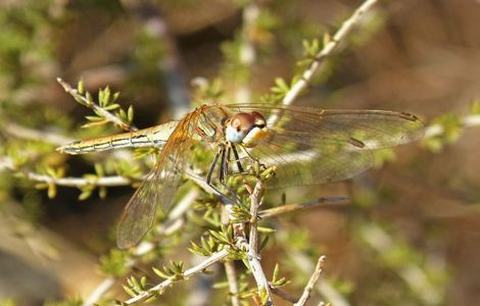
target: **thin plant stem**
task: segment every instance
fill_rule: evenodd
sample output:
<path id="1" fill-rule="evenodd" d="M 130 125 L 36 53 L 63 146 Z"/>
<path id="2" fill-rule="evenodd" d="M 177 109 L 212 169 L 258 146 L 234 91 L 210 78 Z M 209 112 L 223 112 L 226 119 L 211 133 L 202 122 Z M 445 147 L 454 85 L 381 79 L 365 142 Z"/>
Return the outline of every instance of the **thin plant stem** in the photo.
<path id="1" fill-rule="evenodd" d="M 293 305 L 296 306 L 304 306 L 310 297 L 311 293 L 313 290 L 315 285 L 319 278 L 322 271 L 324 262 L 325 262 L 326 256 L 322 255 L 318 260 L 315 269 L 310 278 L 301 296 L 298 301 Z"/>
<path id="2" fill-rule="evenodd" d="M 227 257 L 229 253 L 227 248 L 224 249 L 213 254 L 198 264 L 186 270 L 182 275 L 185 280 L 197 274 L 202 272 L 210 266 L 222 260 Z M 162 282 L 152 287 L 145 291 L 143 291 L 122 303 L 122 305 L 131 305 L 142 301 L 162 292 L 167 288 L 171 286 L 176 281 L 172 278 L 168 278 Z"/>
<path id="3" fill-rule="evenodd" d="M 300 94 L 308 85 L 311 81 L 316 71 L 322 67 L 325 59 L 329 56 L 336 50 L 340 43 L 344 40 L 354 27 L 360 21 L 362 16 L 370 10 L 379 0 L 366 0 L 351 16 L 351 17 L 344 21 L 342 25 L 328 42 L 324 46 L 315 57 L 315 58 L 302 73 L 300 78 L 294 83 L 285 95 L 281 102 L 285 106 L 290 105 L 297 99 Z M 281 113 L 273 113 L 268 120 L 268 126 L 274 126 L 281 117 Z"/>
<path id="4" fill-rule="evenodd" d="M 10 158 L 6 157 L 0 157 L 0 169 L 3 168 L 23 174 L 26 178 L 32 181 L 44 183 L 49 184 L 54 184 L 59 186 L 72 187 L 81 187 L 89 185 L 111 187 L 115 186 L 119 186 L 130 185 L 133 181 L 129 178 L 121 176 L 110 176 L 100 177 L 95 180 L 77 177 L 65 177 L 57 178 L 47 175 L 23 170 L 16 167 L 14 163 Z"/>
<path id="5" fill-rule="evenodd" d="M 262 203 L 262 199 L 264 190 L 264 186 L 262 180 L 257 180 L 256 185 L 250 195 L 250 226 L 249 239 L 247 247 L 247 258 L 253 275 L 256 282 L 259 293 L 265 293 L 265 299 L 266 297 L 265 305 L 273 305 L 273 301 L 269 283 L 266 277 L 260 262 L 260 257 L 258 253 L 258 231 L 257 227 L 258 209 Z"/>
<path id="6" fill-rule="evenodd" d="M 78 102 L 87 107 L 91 109 L 96 113 L 100 115 L 108 121 L 116 125 L 122 129 L 126 131 L 134 131 L 138 130 L 136 127 L 126 122 L 117 116 L 93 102 L 87 99 L 80 94 L 79 95 L 78 90 L 73 88 L 67 83 L 60 78 L 57 78 L 57 82 L 63 87 L 65 91 L 74 97 Z"/>
<path id="7" fill-rule="evenodd" d="M 240 301 L 238 295 L 239 290 L 236 271 L 235 266 L 233 261 L 225 261 L 224 264 L 225 271 L 231 297 L 231 302 L 232 306 L 241 306 Z"/>

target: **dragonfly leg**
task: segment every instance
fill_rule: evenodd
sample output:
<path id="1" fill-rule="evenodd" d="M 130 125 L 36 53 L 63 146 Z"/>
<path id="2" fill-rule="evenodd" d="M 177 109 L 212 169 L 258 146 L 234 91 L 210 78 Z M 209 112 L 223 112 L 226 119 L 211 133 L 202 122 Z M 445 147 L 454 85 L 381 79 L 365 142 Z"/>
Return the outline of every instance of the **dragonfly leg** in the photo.
<path id="1" fill-rule="evenodd" d="M 224 195 L 227 200 L 233 203 L 240 201 L 236 196 L 232 189 L 227 186 L 225 179 L 227 173 L 225 169 L 227 168 L 226 149 L 225 144 L 220 144 L 218 149 L 211 164 L 208 172 L 206 178 L 206 183 L 214 190 L 218 193 Z M 219 178 L 220 184 L 227 189 L 229 193 L 235 196 L 235 199 L 229 198 L 215 186 L 212 182 L 212 177 L 215 170 L 217 166 L 219 163 Z M 219 161 L 220 158 L 220 163 Z"/>
<path id="2" fill-rule="evenodd" d="M 234 155 L 238 170 L 239 173 L 243 173 L 244 171 L 244 170 L 241 163 L 238 152 L 235 145 L 232 144 L 232 150 Z"/>
<path id="3" fill-rule="evenodd" d="M 235 191 L 227 184 L 227 178 L 229 173 L 228 168 L 229 170 L 229 163 L 231 155 L 232 150 L 231 144 L 226 143 L 228 144 L 222 145 L 222 149 L 217 152 L 215 160 L 217 162 L 219 163 L 219 184 L 225 189 L 222 189 L 230 195 L 227 199 L 234 203 L 239 203 L 240 199 L 237 195 Z M 218 190 L 210 181 L 206 181 L 210 186 L 216 190 Z M 218 158 L 220 161 L 218 162 Z M 225 193 L 224 194 L 226 197 Z"/>
<path id="4" fill-rule="evenodd" d="M 227 145 L 226 158 L 226 165 L 224 175 L 226 177 L 228 177 L 229 173 L 233 171 L 229 171 L 230 166 L 229 165 L 231 159 L 232 149 L 230 144 L 228 147 Z"/>
<path id="5" fill-rule="evenodd" d="M 213 173 L 216 167 L 216 165 L 220 156 L 224 150 L 224 146 L 222 145 L 217 151 L 211 164 L 208 172 L 206 177 L 206 181 L 208 185 L 212 185 L 211 182 Z"/>
<path id="6" fill-rule="evenodd" d="M 228 195 L 229 193 L 228 199 L 231 200 L 232 203 L 237 204 L 241 202 L 241 200 L 235 191 L 225 182 L 227 181 L 224 181 L 219 183 L 221 184 L 219 185 L 223 186 L 225 192 L 226 191 Z"/>
<path id="7" fill-rule="evenodd" d="M 220 162 L 219 173 L 219 179 L 220 183 L 225 184 L 226 175 L 228 167 L 227 163 L 226 154 L 226 150 L 224 146 L 221 152 Z"/>
<path id="8" fill-rule="evenodd" d="M 252 156 L 244 146 L 240 146 L 251 161 L 258 164 L 260 168 L 261 169 L 265 170 L 267 167 L 266 165 L 262 163 L 256 158 Z"/>

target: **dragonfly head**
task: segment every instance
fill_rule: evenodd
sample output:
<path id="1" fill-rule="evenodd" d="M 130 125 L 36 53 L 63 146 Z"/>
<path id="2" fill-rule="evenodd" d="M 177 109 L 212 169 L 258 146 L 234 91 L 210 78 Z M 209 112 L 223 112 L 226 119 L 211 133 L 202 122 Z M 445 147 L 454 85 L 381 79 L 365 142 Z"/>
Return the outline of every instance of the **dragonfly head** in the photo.
<path id="1" fill-rule="evenodd" d="M 244 112 L 240 112 L 227 119 L 225 123 L 225 136 L 227 141 L 234 143 L 242 143 L 248 147 L 252 147 L 256 145 L 264 139 L 264 135 L 267 131 L 266 125 L 266 121 L 262 114 L 258 112 L 252 112 L 248 113 Z"/>

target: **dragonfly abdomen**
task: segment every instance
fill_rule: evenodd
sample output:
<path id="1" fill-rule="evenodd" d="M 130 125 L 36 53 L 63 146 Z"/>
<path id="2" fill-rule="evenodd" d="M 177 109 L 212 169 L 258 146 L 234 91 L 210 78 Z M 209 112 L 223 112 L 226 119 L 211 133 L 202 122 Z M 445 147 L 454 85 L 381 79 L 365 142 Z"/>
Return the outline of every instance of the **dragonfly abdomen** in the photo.
<path id="1" fill-rule="evenodd" d="M 75 142 L 58 148 L 57 151 L 73 155 L 105 151 L 113 149 L 127 148 L 154 147 L 163 146 L 167 140 L 176 124 L 176 122 L 170 122 L 165 124 L 146 129 L 140 130 L 134 132 L 118 134 L 117 135 L 101 137 L 93 139 L 80 141 Z"/>
<path id="2" fill-rule="evenodd" d="M 155 144 L 145 136 L 134 136 L 127 134 L 120 134 L 119 137 L 111 136 L 82 141 L 78 141 L 59 148 L 58 147 L 58 151 L 74 155 L 77 154 L 81 154 L 93 152 L 99 152 L 114 149 L 126 148 L 131 147 L 142 147 Z"/>

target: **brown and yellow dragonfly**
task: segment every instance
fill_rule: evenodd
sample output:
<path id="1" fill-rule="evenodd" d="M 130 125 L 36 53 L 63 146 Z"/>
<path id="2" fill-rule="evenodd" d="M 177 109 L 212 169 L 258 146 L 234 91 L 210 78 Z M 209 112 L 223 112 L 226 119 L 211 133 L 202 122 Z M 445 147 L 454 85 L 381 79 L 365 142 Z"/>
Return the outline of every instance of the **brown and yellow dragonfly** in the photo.
<path id="1" fill-rule="evenodd" d="M 71 154 L 78 154 L 118 148 L 152 146 L 163 147 L 155 165 L 126 205 L 117 230 L 117 243 L 120 248 L 127 248 L 136 245 L 153 225 L 158 207 L 167 210 L 171 204 L 185 168 L 191 158 L 192 146 L 197 143 L 204 144 L 215 153 L 205 178 L 208 184 L 225 183 L 227 176 L 242 173 L 255 163 L 274 168 L 275 176 L 267 183 L 273 187 L 318 184 L 348 179 L 373 166 L 373 151 L 414 141 L 422 137 L 424 125 L 416 116 L 407 113 L 377 110 L 327 110 L 314 108 L 287 106 L 272 106 L 256 104 L 200 105 L 178 122 L 173 122 L 133 132 L 81 141 L 59 148 L 59 151 Z"/>

